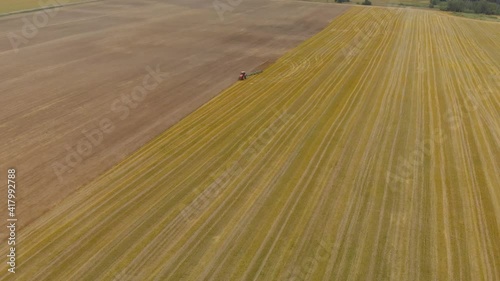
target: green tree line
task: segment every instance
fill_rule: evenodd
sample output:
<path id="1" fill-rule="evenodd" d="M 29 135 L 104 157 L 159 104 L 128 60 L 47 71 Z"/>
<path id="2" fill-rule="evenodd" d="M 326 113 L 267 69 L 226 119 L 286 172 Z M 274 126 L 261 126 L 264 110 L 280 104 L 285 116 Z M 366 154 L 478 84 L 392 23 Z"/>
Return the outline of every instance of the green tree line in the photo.
<path id="1" fill-rule="evenodd" d="M 449 0 L 445 1 L 435 0 L 430 0 L 430 7 L 438 6 L 442 10 L 456 12 L 461 12 L 482 14 L 491 15 L 500 15 L 500 0 Z"/>

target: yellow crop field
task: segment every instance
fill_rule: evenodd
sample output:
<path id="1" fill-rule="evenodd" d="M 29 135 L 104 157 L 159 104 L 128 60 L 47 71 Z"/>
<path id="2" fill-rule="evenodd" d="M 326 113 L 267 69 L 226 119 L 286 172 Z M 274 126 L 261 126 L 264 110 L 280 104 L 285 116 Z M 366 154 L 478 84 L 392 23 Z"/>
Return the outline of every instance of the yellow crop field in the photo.
<path id="1" fill-rule="evenodd" d="M 500 280 L 500 24 L 453 17 L 438 12 L 409 9 L 353 7 L 332 22 L 327 28 L 280 59 L 263 73 L 237 83 L 184 119 L 89 185 L 84 187 L 20 232 L 16 280 L 431 280 Z"/>

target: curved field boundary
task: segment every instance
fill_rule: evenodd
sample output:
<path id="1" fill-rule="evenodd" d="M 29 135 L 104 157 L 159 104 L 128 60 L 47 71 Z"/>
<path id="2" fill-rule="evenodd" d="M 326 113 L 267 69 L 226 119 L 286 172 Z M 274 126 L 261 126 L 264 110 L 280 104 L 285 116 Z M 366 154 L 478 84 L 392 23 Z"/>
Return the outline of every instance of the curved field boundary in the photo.
<path id="1" fill-rule="evenodd" d="M 21 232 L 17 280 L 500 280 L 500 52 L 500 25 L 445 16 L 438 13 L 418 10 L 355 7 L 333 21 L 330 26 L 283 57 L 261 74 L 236 84 L 142 148 L 129 158 L 69 198 Z"/>

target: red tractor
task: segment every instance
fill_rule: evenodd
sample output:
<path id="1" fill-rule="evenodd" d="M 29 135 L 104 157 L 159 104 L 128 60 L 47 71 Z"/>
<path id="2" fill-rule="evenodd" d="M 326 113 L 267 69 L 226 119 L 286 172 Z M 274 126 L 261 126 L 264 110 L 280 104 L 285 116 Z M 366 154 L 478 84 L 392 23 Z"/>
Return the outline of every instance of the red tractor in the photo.
<path id="1" fill-rule="evenodd" d="M 240 75 L 239 76 L 239 80 L 245 80 L 247 79 L 247 75 L 245 71 L 241 71 Z"/>

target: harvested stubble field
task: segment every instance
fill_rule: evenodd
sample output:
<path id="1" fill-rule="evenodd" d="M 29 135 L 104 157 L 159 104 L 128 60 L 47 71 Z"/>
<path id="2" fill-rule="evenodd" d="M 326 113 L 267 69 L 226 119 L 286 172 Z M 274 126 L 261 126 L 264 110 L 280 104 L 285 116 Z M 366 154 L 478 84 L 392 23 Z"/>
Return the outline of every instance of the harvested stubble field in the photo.
<path id="1" fill-rule="evenodd" d="M 210 280 L 500 280 L 500 92 L 498 79 L 500 74 L 500 25 L 446 16 L 440 13 L 407 9 L 361 8 L 354 7 L 338 18 L 326 29 L 283 57 L 262 74 L 236 84 L 145 146 L 123 162 L 78 192 L 21 232 L 18 280 Z"/>

